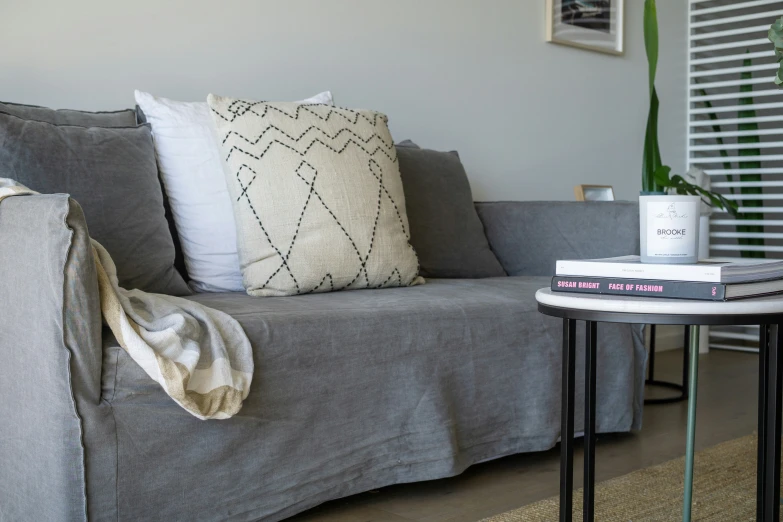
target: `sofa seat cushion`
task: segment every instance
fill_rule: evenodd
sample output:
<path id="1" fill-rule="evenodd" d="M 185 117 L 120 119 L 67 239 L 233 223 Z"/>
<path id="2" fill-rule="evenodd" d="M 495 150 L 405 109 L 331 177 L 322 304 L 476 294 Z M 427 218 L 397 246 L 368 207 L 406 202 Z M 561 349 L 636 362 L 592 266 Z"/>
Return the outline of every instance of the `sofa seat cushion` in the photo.
<path id="1" fill-rule="evenodd" d="M 107 339 L 104 360 L 104 398 L 111 403 L 117 425 L 119 509 L 122 519 L 175 518 L 180 503 L 203 514 L 203 519 L 278 520 L 325 501 L 390 484 L 441 478 L 459 473 L 472 464 L 510 454 L 551 449 L 559 438 L 562 321 L 538 313 L 534 291 L 548 284 L 548 277 L 503 277 L 471 280 L 443 279 L 416 287 L 258 299 L 240 293 L 202 294 L 187 297 L 236 317 L 253 343 L 256 370 L 250 394 L 238 415 L 225 421 L 198 421 L 176 405 L 111 339 Z M 640 427 L 644 356 L 639 327 L 627 325 L 599 325 L 598 414 L 597 427 L 600 432 L 620 432 Z M 577 393 L 577 427 L 582 420 L 582 393 Z M 583 345 L 580 341 L 577 361 L 583 361 Z M 579 365 L 577 383 L 583 382 L 583 367 Z M 183 497 L 173 501 L 170 487 Z"/>

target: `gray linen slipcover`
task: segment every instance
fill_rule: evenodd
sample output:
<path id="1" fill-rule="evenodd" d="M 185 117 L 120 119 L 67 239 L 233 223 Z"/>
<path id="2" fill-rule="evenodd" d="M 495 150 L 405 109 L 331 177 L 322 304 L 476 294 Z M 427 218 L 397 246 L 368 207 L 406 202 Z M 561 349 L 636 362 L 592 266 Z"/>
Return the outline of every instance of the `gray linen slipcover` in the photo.
<path id="1" fill-rule="evenodd" d="M 184 280 L 174 267 L 175 249 L 166 219 L 161 186 L 158 175 L 150 126 L 117 127 L 83 127 L 72 125 L 57 125 L 18 117 L 0 112 L 0 177 L 10 178 L 40 193 L 67 192 L 76 199 L 83 197 L 83 210 L 90 225 L 92 237 L 108 250 L 116 266 L 120 285 L 128 290 L 136 288 L 149 292 L 180 296 L 191 293 Z"/>
<path id="2" fill-rule="evenodd" d="M 418 255 L 421 275 L 426 278 L 472 278 L 499 277 L 507 275 L 489 246 L 481 221 L 477 215 L 467 174 L 456 151 L 444 152 L 420 148 L 414 143 L 406 141 L 396 147 L 398 161 L 404 192 L 410 232 L 410 242 Z"/>
<path id="3" fill-rule="evenodd" d="M 434 479 L 458 474 L 471 464 L 514 453 L 550 449 L 559 438 L 561 322 L 538 313 L 533 295 L 549 278 L 520 276 L 469 280 L 433 280 L 419 287 L 259 299 L 240 294 L 200 294 L 189 298 L 233 315 L 245 329 L 254 347 L 256 372 L 250 394 L 240 414 L 226 421 L 199 421 L 173 403 L 106 333 L 101 336 L 91 257 L 86 256 L 86 228 L 79 207 L 62 195 L 12 198 L 0 206 L 0 254 L 0 420 L 0 519 L 96 520 L 279 520 L 328 500 L 395 483 Z M 603 325 L 599 327 L 598 431 L 626 431 L 640 428 L 645 356 L 639 326 Z M 502 219 L 516 219 L 519 203 L 481 215 L 489 233 Z M 615 232 L 612 248 L 634 248 L 634 237 Z M 516 261 L 509 254 L 497 256 L 506 269 Z M 508 233 L 521 236 L 530 223 L 520 223 Z M 631 219 L 634 205 L 616 205 Z M 577 369 L 578 383 L 583 379 L 581 364 Z M 555 218 L 538 211 L 539 219 Z"/>

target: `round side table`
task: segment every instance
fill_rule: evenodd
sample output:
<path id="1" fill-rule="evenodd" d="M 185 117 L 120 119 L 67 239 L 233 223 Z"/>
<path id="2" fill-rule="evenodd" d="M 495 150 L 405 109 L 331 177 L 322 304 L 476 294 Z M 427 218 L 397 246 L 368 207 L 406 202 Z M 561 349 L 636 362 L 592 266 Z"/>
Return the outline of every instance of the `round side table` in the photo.
<path id="1" fill-rule="evenodd" d="M 683 521 L 691 521 L 693 468 L 699 352 L 698 347 L 699 325 L 760 325 L 757 479 L 757 521 L 779 521 L 780 507 L 781 410 L 783 374 L 783 296 L 770 296 L 734 301 L 720 302 L 564 293 L 542 288 L 536 292 L 539 312 L 563 319 L 560 503 L 560 522 L 572 521 L 575 357 L 576 320 L 586 321 L 586 333 L 584 459 L 584 491 L 583 520 L 592 522 L 595 518 L 594 509 L 597 322 L 620 323 L 683 325 L 691 325 L 685 480 L 683 510 Z"/>

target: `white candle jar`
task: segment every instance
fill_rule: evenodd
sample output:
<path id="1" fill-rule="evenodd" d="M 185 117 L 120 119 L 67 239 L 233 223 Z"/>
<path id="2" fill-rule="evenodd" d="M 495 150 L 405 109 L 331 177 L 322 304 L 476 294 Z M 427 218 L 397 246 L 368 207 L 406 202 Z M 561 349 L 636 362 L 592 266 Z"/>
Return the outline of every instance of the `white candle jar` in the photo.
<path id="1" fill-rule="evenodd" d="M 700 206 L 701 201 L 698 196 L 676 195 L 654 195 L 650 196 L 640 196 L 640 239 L 641 261 L 645 263 L 676 264 L 696 263 L 698 259 Z"/>

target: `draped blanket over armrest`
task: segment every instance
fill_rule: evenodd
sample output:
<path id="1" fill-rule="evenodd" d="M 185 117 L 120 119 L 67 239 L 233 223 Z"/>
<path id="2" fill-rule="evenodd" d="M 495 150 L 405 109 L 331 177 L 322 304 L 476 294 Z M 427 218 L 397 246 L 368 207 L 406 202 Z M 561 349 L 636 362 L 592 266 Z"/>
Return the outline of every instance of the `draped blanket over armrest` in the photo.
<path id="1" fill-rule="evenodd" d="M 119 288 L 115 266 L 108 252 L 96 241 L 92 240 L 93 254 L 97 268 L 102 316 L 122 347 L 165 391 L 177 404 L 199 419 L 225 419 L 237 414 L 248 394 L 253 374 L 252 348 L 240 324 L 229 315 L 188 300 L 171 296 Z M 35 192 L 7 178 L 0 178 L 0 201 L 11 196 L 33 195 Z"/>

